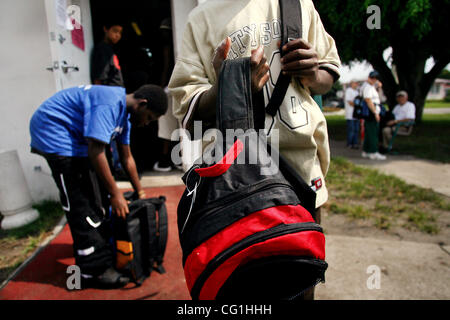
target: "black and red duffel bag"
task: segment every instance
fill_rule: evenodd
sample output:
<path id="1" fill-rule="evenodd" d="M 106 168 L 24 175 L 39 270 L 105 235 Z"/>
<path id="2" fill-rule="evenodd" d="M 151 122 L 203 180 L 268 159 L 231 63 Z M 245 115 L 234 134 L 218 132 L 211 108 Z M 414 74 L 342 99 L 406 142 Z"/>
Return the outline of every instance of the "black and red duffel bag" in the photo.
<path id="1" fill-rule="evenodd" d="M 275 150 L 271 150 L 263 133 L 252 129 L 259 129 L 264 126 L 253 115 L 264 114 L 264 110 L 254 110 L 251 93 L 250 60 L 247 58 L 224 62 L 220 76 L 217 104 L 217 128 L 224 133 L 229 129 L 242 129 L 231 142 L 217 140 L 211 155 L 216 156 L 222 148 L 224 155 L 220 161 L 210 162 L 211 158 L 199 165 L 194 165 L 183 177 L 186 188 L 178 207 L 178 224 L 180 241 L 183 252 L 183 264 L 187 285 L 193 299 L 211 300 L 228 298 L 239 299 L 291 299 L 299 296 L 307 289 L 324 280 L 324 276 L 327 265 L 325 261 L 325 239 L 321 228 L 314 220 L 311 214 L 315 209 L 315 193 Z"/>

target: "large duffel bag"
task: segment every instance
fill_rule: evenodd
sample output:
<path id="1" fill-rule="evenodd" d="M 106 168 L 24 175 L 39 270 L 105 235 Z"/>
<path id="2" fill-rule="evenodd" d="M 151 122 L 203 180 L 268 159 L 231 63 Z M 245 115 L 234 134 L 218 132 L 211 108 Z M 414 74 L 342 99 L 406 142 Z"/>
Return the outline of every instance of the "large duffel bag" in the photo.
<path id="1" fill-rule="evenodd" d="M 137 285 L 141 285 L 144 280 L 150 276 L 153 269 L 160 273 L 166 273 L 162 264 L 166 246 L 168 231 L 168 227 L 167 212 L 165 204 L 165 197 L 142 199 L 136 200 L 135 194 L 128 193 L 124 196 L 132 202 L 129 205 L 129 213 L 125 219 L 119 218 L 113 215 L 112 229 L 116 255 L 116 268 L 129 276 Z"/>
<path id="2" fill-rule="evenodd" d="M 183 265 L 188 288 L 193 299 L 216 299 L 237 298 L 292 299 L 323 280 L 327 264 L 325 260 L 325 238 L 321 227 L 314 220 L 311 214 L 315 209 L 315 193 L 274 149 L 269 152 L 264 131 L 255 131 L 254 114 L 265 110 L 255 110 L 252 101 L 250 73 L 251 69 L 249 57 L 224 62 L 219 79 L 219 90 L 217 104 L 217 127 L 223 134 L 228 129 L 243 129 L 235 132 L 236 140 L 229 142 L 218 139 L 209 159 L 200 165 L 194 165 L 183 177 L 186 189 L 178 205 L 178 225 L 180 242 L 183 252 Z M 215 159 L 222 147 L 226 155 L 211 164 L 211 159 Z"/>

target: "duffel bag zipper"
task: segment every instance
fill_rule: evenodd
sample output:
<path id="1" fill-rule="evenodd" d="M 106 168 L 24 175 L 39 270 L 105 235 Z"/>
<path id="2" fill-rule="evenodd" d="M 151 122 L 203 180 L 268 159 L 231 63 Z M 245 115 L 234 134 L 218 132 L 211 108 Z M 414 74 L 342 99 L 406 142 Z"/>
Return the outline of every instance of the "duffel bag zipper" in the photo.
<path id="1" fill-rule="evenodd" d="M 209 216 L 222 209 L 230 204 L 235 203 L 246 198 L 250 196 L 266 190 L 275 186 L 277 186 L 291 189 L 295 192 L 291 185 L 279 179 L 273 180 L 266 180 L 253 185 L 238 193 L 236 192 L 223 198 L 214 201 L 205 206 L 194 215 L 189 223 L 189 225 L 200 219 Z M 187 228 L 187 220 L 183 223 Z M 208 211 L 215 207 L 217 208 L 209 212 Z M 185 229 L 184 227 L 181 235 Z M 208 213 L 204 215 L 207 211 L 208 212 Z M 188 215 L 187 219 L 190 217 Z"/>
<path id="2" fill-rule="evenodd" d="M 197 279 L 192 288 L 191 293 L 193 300 L 198 300 L 200 291 L 208 277 L 224 262 L 235 254 L 255 244 L 274 238 L 281 236 L 304 231 L 317 231 L 323 233 L 322 227 L 316 223 L 312 222 L 303 222 L 305 223 L 285 224 L 281 224 L 272 228 L 256 233 L 242 240 L 220 253 L 212 260 L 208 264 L 204 270 Z"/>

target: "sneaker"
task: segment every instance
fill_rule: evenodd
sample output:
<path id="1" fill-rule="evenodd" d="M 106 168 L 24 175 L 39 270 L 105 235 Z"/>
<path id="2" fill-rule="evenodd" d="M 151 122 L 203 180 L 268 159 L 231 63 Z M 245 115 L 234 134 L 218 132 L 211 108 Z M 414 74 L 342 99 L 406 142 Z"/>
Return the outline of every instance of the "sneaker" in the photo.
<path id="1" fill-rule="evenodd" d="M 369 158 L 370 156 L 370 154 L 363 151 L 362 153 L 362 157 L 365 158 Z"/>
<path id="2" fill-rule="evenodd" d="M 154 164 L 153 169 L 154 170 L 160 172 L 170 172 L 172 170 L 172 166 L 169 164 L 163 163 L 162 161 L 158 161 Z"/>
<path id="3" fill-rule="evenodd" d="M 369 158 L 372 160 L 385 160 L 387 159 L 386 156 L 383 155 L 377 152 L 370 154 Z"/>
<path id="4" fill-rule="evenodd" d="M 114 268 L 110 267 L 104 271 L 101 275 L 95 277 L 83 278 L 82 284 L 83 288 L 89 288 L 110 289 L 114 289 L 123 287 L 130 282 L 130 278 L 125 276 L 114 269 Z"/>

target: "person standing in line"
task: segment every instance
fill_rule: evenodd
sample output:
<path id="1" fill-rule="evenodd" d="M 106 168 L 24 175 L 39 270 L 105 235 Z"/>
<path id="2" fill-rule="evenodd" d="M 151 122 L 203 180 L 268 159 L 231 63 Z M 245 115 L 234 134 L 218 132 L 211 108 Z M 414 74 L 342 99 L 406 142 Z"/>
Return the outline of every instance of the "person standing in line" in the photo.
<path id="1" fill-rule="evenodd" d="M 369 118 L 364 120 L 364 127 L 365 131 L 363 147 L 362 157 L 371 159 L 372 160 L 386 160 L 386 157 L 378 152 L 379 136 L 380 110 L 381 111 L 380 103 L 381 103 L 379 94 L 376 88 L 381 85 L 379 79 L 379 73 L 376 71 L 371 71 L 367 80 L 361 88 L 361 95 L 369 109 Z"/>
<path id="2" fill-rule="evenodd" d="M 358 149 L 359 147 L 359 119 L 355 119 L 353 116 L 354 106 L 354 100 L 358 95 L 359 93 L 357 89 L 358 83 L 354 80 L 352 80 L 349 87 L 346 89 L 344 97 L 345 107 L 345 116 L 347 127 L 347 148 Z"/>

